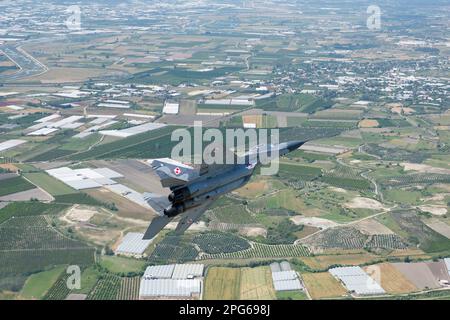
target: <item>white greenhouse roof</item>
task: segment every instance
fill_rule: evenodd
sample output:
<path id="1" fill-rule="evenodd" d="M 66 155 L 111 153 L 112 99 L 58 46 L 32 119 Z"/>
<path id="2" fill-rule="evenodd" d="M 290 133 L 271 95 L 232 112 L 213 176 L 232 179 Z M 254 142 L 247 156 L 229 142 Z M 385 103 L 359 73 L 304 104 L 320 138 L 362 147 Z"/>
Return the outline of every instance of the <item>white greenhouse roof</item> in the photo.
<path id="1" fill-rule="evenodd" d="M 42 128 L 38 130 L 37 130 L 27 134 L 27 135 L 32 136 L 38 136 L 42 135 L 43 136 L 47 135 L 56 131 L 58 131 L 58 129 L 54 128 Z"/>
<path id="2" fill-rule="evenodd" d="M 281 267 L 279 263 L 278 262 L 274 262 L 270 264 L 271 271 L 272 273 L 276 272 L 280 272 L 281 271 Z"/>
<path id="3" fill-rule="evenodd" d="M 446 258 L 445 257 L 444 262 L 447 268 L 447 270 L 450 276 L 450 258 Z"/>
<path id="4" fill-rule="evenodd" d="M 170 279 L 172 276 L 175 266 L 175 265 L 171 264 L 173 265 L 161 265 L 151 266 L 147 267 L 144 274 L 144 278 L 149 277 L 149 278 L 158 279 Z"/>
<path id="5" fill-rule="evenodd" d="M 283 291 L 298 290 L 302 290 L 302 287 L 298 279 L 294 280 L 278 281 L 276 281 L 274 283 L 274 287 L 276 291 Z"/>
<path id="6" fill-rule="evenodd" d="M 102 185 L 91 179 L 85 179 L 81 180 L 77 180 L 69 181 L 65 181 L 66 184 L 77 190 L 81 190 L 85 189 L 96 188 L 103 186 Z"/>
<path id="7" fill-rule="evenodd" d="M 356 266 L 354 267 L 343 267 L 330 269 L 329 272 L 334 276 L 341 280 L 344 284 L 347 289 L 356 293 L 356 294 L 363 295 L 384 294 L 385 292 L 383 288 L 365 272 L 362 268 Z"/>
<path id="8" fill-rule="evenodd" d="M 73 123 L 83 118 L 83 116 L 76 116 L 74 115 L 60 120 L 56 122 L 51 123 L 47 123 L 48 126 L 56 128 L 62 127 L 69 124 Z"/>
<path id="9" fill-rule="evenodd" d="M 145 132 L 155 130 L 166 126 L 165 124 L 155 123 L 144 123 L 144 124 L 120 130 L 104 130 L 100 131 L 101 134 L 106 135 L 121 137 L 127 137 L 131 136 Z"/>
<path id="10" fill-rule="evenodd" d="M 289 262 L 287 261 L 282 261 L 281 263 L 280 261 L 280 266 L 282 271 L 290 271 L 292 270 Z"/>
<path id="11" fill-rule="evenodd" d="M 98 168 L 94 169 L 91 169 L 104 177 L 109 178 L 122 178 L 123 176 L 123 175 L 111 169 L 107 168 Z"/>
<path id="12" fill-rule="evenodd" d="M 110 178 L 118 177 L 124 177 L 120 174 L 108 168 L 101 168 L 91 169 L 87 168 L 79 169 L 73 169 L 66 167 L 59 167 L 61 168 L 52 169 L 45 171 L 50 175 L 72 187 L 78 190 L 98 187 L 105 186 L 110 186 L 115 185 L 118 183 Z M 134 192 L 136 191 L 129 189 Z"/>
<path id="13" fill-rule="evenodd" d="M 47 116 L 34 121 L 34 122 L 39 123 L 43 123 L 47 122 L 51 120 L 58 119 L 56 118 L 62 117 L 58 114 L 54 114 Z"/>
<path id="14" fill-rule="evenodd" d="M 200 277 L 203 276 L 204 266 L 203 264 L 176 264 L 174 270 L 172 277 L 174 279 L 186 279 L 190 276 L 196 277 Z"/>
<path id="15" fill-rule="evenodd" d="M 165 297 L 189 297 L 195 294 L 200 294 L 201 290 L 201 281 L 198 279 L 181 280 L 175 279 L 160 279 L 148 280 L 142 279 L 140 286 L 140 297 L 144 298 L 147 297 L 156 297 L 160 296 Z"/>
<path id="16" fill-rule="evenodd" d="M 280 281 L 293 280 L 298 279 L 298 276 L 296 272 L 291 270 L 292 271 L 286 271 L 272 272 L 272 278 L 274 282 L 276 281 Z"/>
<path id="17" fill-rule="evenodd" d="M 143 254 L 146 249 L 150 244 L 152 240 L 142 240 L 142 239 L 144 235 L 143 233 L 135 233 L 131 232 L 126 234 L 126 235 L 122 240 L 122 241 L 116 250 L 116 253 L 135 254 Z"/>
<path id="18" fill-rule="evenodd" d="M 24 143 L 26 143 L 26 141 L 24 140 L 15 139 L 11 139 L 0 143 L 0 151 L 2 151 L 13 148 Z"/>
<path id="19" fill-rule="evenodd" d="M 140 193 L 124 185 L 120 184 L 114 184 L 110 185 L 106 185 L 105 187 L 111 191 L 120 195 L 137 204 L 147 208 L 150 208 L 149 204 L 145 200 L 143 194 Z"/>
<path id="20" fill-rule="evenodd" d="M 165 103 L 162 112 L 165 114 L 178 114 L 179 110 L 179 104 L 177 103 Z"/>

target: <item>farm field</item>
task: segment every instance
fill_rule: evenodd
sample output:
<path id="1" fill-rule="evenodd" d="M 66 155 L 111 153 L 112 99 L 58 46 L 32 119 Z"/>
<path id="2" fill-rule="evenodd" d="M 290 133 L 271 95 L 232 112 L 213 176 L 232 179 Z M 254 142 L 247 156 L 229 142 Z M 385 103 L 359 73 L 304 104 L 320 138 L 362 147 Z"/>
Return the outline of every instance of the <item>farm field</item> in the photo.
<path id="1" fill-rule="evenodd" d="M 12 277 L 19 278 L 23 276 L 38 272 L 45 271 L 60 265 L 70 265 L 75 264 L 80 266 L 86 266 L 91 265 L 94 261 L 94 256 L 95 248 L 90 247 L 83 243 L 62 234 L 49 225 L 45 217 L 41 216 L 32 216 L 28 215 L 9 219 L 0 225 L 0 252 L 2 256 L 2 264 L 0 264 L 0 275 L 3 277 Z M 38 211 L 37 214 L 43 213 Z"/>
<path id="2" fill-rule="evenodd" d="M 252 243 L 252 247 L 248 249 L 242 251 L 238 251 L 230 253 L 206 254 L 202 255 L 199 259 L 239 259 L 262 258 L 277 258 L 298 257 L 302 257 L 307 256 L 310 254 L 308 249 L 301 245 L 288 244 L 284 245 L 272 245 L 257 243 Z"/>
<path id="3" fill-rule="evenodd" d="M 276 296 L 277 300 L 308 300 L 308 296 L 303 291 L 299 291 L 297 290 L 295 291 L 280 291 L 276 292 Z"/>
<path id="4" fill-rule="evenodd" d="M 24 177 L 25 177 L 32 182 L 37 186 L 43 189 L 49 193 L 54 196 L 69 194 L 76 193 L 77 191 L 60 181 L 52 177 L 44 172 L 31 172 L 29 173 L 24 173 Z"/>
<path id="5" fill-rule="evenodd" d="M 303 257 L 299 259 L 309 267 L 316 270 L 325 270 L 329 268 L 334 265 L 349 265 L 347 266 L 359 265 L 368 263 L 372 261 L 376 261 L 380 258 L 375 255 L 367 253 L 346 253 L 342 252 L 341 254 L 319 255 L 312 257 Z"/>
<path id="6" fill-rule="evenodd" d="M 229 299 L 234 300 L 238 299 L 255 300 L 271 300 L 276 298 L 276 294 L 274 290 L 272 280 L 270 268 L 266 266 L 250 268 L 235 268 L 213 267 L 209 267 L 205 281 L 205 289 L 204 300 L 219 299 Z"/>
<path id="7" fill-rule="evenodd" d="M 333 249 L 340 250 L 354 250 L 363 249 L 367 240 L 368 240 L 368 236 L 363 234 L 355 228 L 349 227 L 341 227 L 337 228 L 328 229 L 323 232 L 314 235 L 303 241 L 304 244 L 310 247 L 313 252 L 319 253 L 325 250 Z"/>
<path id="8" fill-rule="evenodd" d="M 347 291 L 330 273 L 326 272 L 322 272 L 318 273 L 304 273 L 301 275 L 305 285 L 312 299 L 319 299 L 336 298 L 341 297 L 347 295 Z"/>
<path id="9" fill-rule="evenodd" d="M 228 205 L 230 206 L 219 207 L 212 209 L 214 215 L 216 219 L 220 222 L 239 224 L 252 224 L 257 223 L 256 218 L 251 215 L 242 205 Z"/>
<path id="10" fill-rule="evenodd" d="M 102 256 L 99 263 L 110 272 L 115 274 L 126 273 L 136 272 L 137 273 L 143 271 L 146 262 L 140 260 L 129 258 L 117 256 Z"/>
<path id="11" fill-rule="evenodd" d="M 438 233 L 429 227 L 423 222 L 421 220 L 416 211 L 412 210 L 405 211 L 399 210 L 401 211 L 395 211 L 383 216 L 379 217 L 379 221 L 395 232 L 399 235 L 406 239 L 411 243 L 418 245 L 418 248 L 428 253 L 450 250 L 450 240 L 444 236 Z"/>
<path id="12" fill-rule="evenodd" d="M 116 300 L 121 287 L 121 279 L 117 276 L 109 274 L 101 276 L 95 286 L 92 290 L 87 296 L 87 300 Z"/>
<path id="13" fill-rule="evenodd" d="M 49 290 L 48 290 L 43 298 L 45 300 L 64 300 L 69 295 L 71 291 L 70 290 L 67 286 L 67 280 L 69 275 L 65 273 L 61 273 L 57 280 Z"/>
<path id="14" fill-rule="evenodd" d="M 316 167 L 302 165 L 298 164 L 288 163 L 280 163 L 279 171 L 279 175 L 286 178 L 291 179 L 299 179 L 307 181 L 311 180 L 318 177 L 321 173 L 321 169 Z"/>
<path id="15" fill-rule="evenodd" d="M 241 272 L 239 268 L 212 267 L 208 269 L 206 277 L 204 284 L 204 300 L 235 300 L 239 299 L 240 295 L 241 277 Z"/>
<path id="16" fill-rule="evenodd" d="M 37 273 L 30 276 L 25 283 L 20 293 L 20 297 L 27 299 L 42 299 L 48 291 L 58 279 L 61 273 L 65 270 L 65 266 L 61 266 L 50 270 Z"/>
<path id="17" fill-rule="evenodd" d="M 159 263 L 163 262 L 174 263 L 181 263 L 194 260 L 198 257 L 198 252 L 196 248 L 185 240 L 180 237 L 176 236 L 165 236 L 156 246 L 152 252 L 148 259 L 152 263 Z"/>
<path id="18" fill-rule="evenodd" d="M 392 263 L 393 267 L 397 270 L 409 281 L 419 290 L 438 288 L 441 286 L 425 262 L 419 262 L 417 263 Z"/>
<path id="19" fill-rule="evenodd" d="M 391 264 L 387 263 L 379 264 L 363 268 L 369 275 L 373 277 L 376 282 L 379 278 L 381 281 L 380 286 L 388 293 L 391 294 L 397 294 L 408 293 L 413 292 L 418 290 L 413 283 L 412 283 L 397 269 Z M 371 271 L 376 271 L 372 273 Z"/>
<path id="20" fill-rule="evenodd" d="M 266 267 L 246 268 L 241 269 L 240 294 L 240 299 L 251 300 L 268 300 L 275 299 L 276 295 L 273 286 L 270 268 L 265 266 Z"/>
<path id="21" fill-rule="evenodd" d="M 18 177 L 13 177 L 8 179 L 0 180 L 0 196 L 3 196 L 32 189 L 36 187 L 35 186 L 20 176 L 16 176 Z"/>
<path id="22" fill-rule="evenodd" d="M 35 201 L 30 201 L 28 202 L 18 202 L 10 203 L 6 206 L 0 209 L 0 224 L 5 221 L 13 217 L 37 216 L 42 215 L 55 215 L 68 208 L 68 205 L 58 204 L 52 204 L 43 203 Z"/>
<path id="23" fill-rule="evenodd" d="M 124 278 L 121 278 L 120 288 L 117 295 L 117 299 L 120 300 L 137 300 L 139 299 L 139 295 L 140 277 L 128 277 Z"/>
<path id="24" fill-rule="evenodd" d="M 203 233 L 195 236 L 192 242 L 198 246 L 202 251 L 208 254 L 212 254 L 233 252 L 245 250 L 249 248 L 250 244 L 244 239 L 240 237 L 231 234 L 225 233 Z"/>

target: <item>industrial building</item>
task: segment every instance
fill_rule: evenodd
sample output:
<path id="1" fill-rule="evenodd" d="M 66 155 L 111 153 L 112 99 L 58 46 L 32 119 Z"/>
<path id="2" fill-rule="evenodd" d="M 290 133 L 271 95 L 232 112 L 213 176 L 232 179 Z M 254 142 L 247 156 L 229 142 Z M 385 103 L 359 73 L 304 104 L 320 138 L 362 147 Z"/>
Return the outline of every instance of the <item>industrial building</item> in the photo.
<path id="1" fill-rule="evenodd" d="M 198 299 L 201 297 L 203 281 L 204 265 L 202 264 L 174 264 L 170 265 L 148 266 L 140 283 L 140 299 Z"/>
<path id="2" fill-rule="evenodd" d="M 385 290 L 360 267 L 358 265 L 353 267 L 343 267 L 333 268 L 329 270 L 332 275 L 343 283 L 347 290 L 358 295 L 376 295 L 385 294 Z"/>

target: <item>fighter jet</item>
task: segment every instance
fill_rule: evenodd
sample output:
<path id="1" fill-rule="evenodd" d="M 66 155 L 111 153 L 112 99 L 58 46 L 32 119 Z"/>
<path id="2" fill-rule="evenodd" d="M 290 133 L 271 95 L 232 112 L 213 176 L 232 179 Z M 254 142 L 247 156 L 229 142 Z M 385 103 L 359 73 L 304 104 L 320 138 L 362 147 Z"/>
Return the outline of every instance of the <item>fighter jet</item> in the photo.
<path id="1" fill-rule="evenodd" d="M 151 207 L 156 211 L 159 216 L 153 219 L 142 239 L 152 239 L 170 222 L 177 216 L 181 217 L 175 231 L 176 234 L 181 234 L 189 228 L 219 197 L 243 186 L 249 181 L 257 165 L 261 164 L 260 158 L 273 160 L 272 155 L 284 155 L 302 146 L 306 142 L 292 141 L 278 144 L 257 146 L 241 156 L 241 161 L 237 161 L 233 164 L 202 165 L 199 169 L 168 158 L 152 160 L 151 164 L 159 178 L 163 187 L 170 188 L 171 192 L 168 197 L 163 196 L 152 193 L 143 193 L 144 198 Z"/>

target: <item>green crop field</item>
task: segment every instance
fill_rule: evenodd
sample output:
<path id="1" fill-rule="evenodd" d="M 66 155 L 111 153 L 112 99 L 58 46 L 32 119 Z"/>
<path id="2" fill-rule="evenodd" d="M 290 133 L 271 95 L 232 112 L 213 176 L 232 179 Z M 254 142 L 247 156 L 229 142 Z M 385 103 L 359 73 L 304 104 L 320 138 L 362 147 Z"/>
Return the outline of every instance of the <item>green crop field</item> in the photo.
<path id="1" fill-rule="evenodd" d="M 391 190 L 386 190 L 384 193 L 387 200 L 403 204 L 419 204 L 422 196 L 421 192 L 417 191 L 410 191 L 399 189 L 389 189 Z"/>
<path id="2" fill-rule="evenodd" d="M 34 216 L 26 215 L 8 219 L 0 225 L 0 254 L 2 258 L 2 262 L 0 265 L 0 277 L 19 277 L 33 273 L 47 270 L 56 266 L 74 264 L 81 266 L 91 265 L 94 261 L 94 249 L 79 241 L 66 237 L 51 227 L 43 216 Z M 34 213 L 46 212 L 41 210 Z"/>
<path id="3" fill-rule="evenodd" d="M 320 178 L 320 181 L 324 182 L 333 186 L 352 190 L 369 190 L 372 188 L 372 184 L 367 180 L 361 179 L 356 179 L 348 178 L 336 177 L 324 176 Z"/>
<path id="4" fill-rule="evenodd" d="M 35 188 L 35 186 L 23 178 L 23 177 L 18 176 L 8 179 L 0 180 L 0 196 L 3 196 L 14 193 L 29 190 Z"/>
<path id="5" fill-rule="evenodd" d="M 71 151 L 80 151 L 88 149 L 90 146 L 94 144 L 99 142 L 102 136 L 98 133 L 94 133 L 87 137 L 82 139 L 74 138 L 69 139 L 69 141 L 61 146 L 59 149 Z"/>
<path id="6" fill-rule="evenodd" d="M 308 119 L 310 120 L 304 122 L 303 125 L 305 127 L 327 128 L 336 128 L 349 129 L 353 129 L 357 127 L 358 122 L 356 121 L 330 121 L 318 120 Z"/>
<path id="7" fill-rule="evenodd" d="M 56 179 L 44 172 L 31 172 L 29 173 L 24 173 L 24 176 L 29 180 L 52 195 L 55 196 L 76 193 L 77 191 L 60 181 Z"/>
<path id="8" fill-rule="evenodd" d="M 55 196 L 55 203 L 66 204 L 82 204 L 94 206 L 99 206 L 103 205 L 103 203 L 90 196 L 87 194 L 80 192 L 75 193 L 60 195 Z"/>
<path id="9" fill-rule="evenodd" d="M 2 264 L 0 267 L 0 277 L 15 275 L 28 274 L 41 271 L 58 265 L 69 264 L 74 264 L 82 266 L 89 265 L 94 262 L 94 248 L 84 247 L 83 248 L 61 249 L 54 250 L 50 249 L 40 249 L 25 251 L 1 251 L 2 259 Z"/>
<path id="10" fill-rule="evenodd" d="M 213 210 L 214 214 L 218 221 L 227 223 L 244 224 L 249 224 L 257 222 L 255 218 L 247 211 L 246 211 L 244 206 L 240 205 L 230 205 L 232 206 L 218 207 Z"/>
<path id="11" fill-rule="evenodd" d="M 407 241 L 410 245 L 415 246 L 428 253 L 438 252 L 442 252 L 450 250 L 450 240 L 430 228 L 422 222 L 416 211 L 412 210 L 398 210 L 383 216 L 379 218 L 379 221 L 395 232 Z"/>
<path id="12" fill-rule="evenodd" d="M 223 253 L 239 251 L 247 249 L 250 247 L 249 243 L 244 239 L 235 235 L 226 233 L 218 233 L 206 233 L 198 235 L 193 239 L 193 243 L 197 244 L 202 251 L 209 254 Z"/>
<path id="13" fill-rule="evenodd" d="M 70 292 L 70 290 L 67 286 L 67 280 L 69 276 L 66 272 L 62 272 L 59 277 L 53 285 L 46 293 L 43 298 L 45 300 L 64 300 Z"/>
<path id="14" fill-rule="evenodd" d="M 101 275 L 96 285 L 93 289 L 88 295 L 87 300 L 116 300 L 121 287 L 121 278 L 117 276 L 110 274 Z"/>
<path id="15" fill-rule="evenodd" d="M 187 261 L 191 261 L 195 260 L 198 255 L 198 252 L 196 248 L 185 240 L 178 236 L 166 236 L 162 241 L 158 243 L 152 253 L 148 259 L 152 263 L 182 263 Z"/>
<path id="16" fill-rule="evenodd" d="M 276 292 L 276 296 L 278 300 L 308 300 L 308 298 L 305 292 L 297 290 L 295 291 L 282 291 Z"/>
<path id="17" fill-rule="evenodd" d="M 165 154 L 169 157 L 171 149 L 175 142 L 171 143 L 167 143 L 170 139 L 170 135 L 173 130 L 177 129 L 177 127 L 168 126 L 160 129 L 140 134 L 108 143 L 101 144 L 92 148 L 91 150 L 74 154 L 68 158 L 72 160 L 79 160 L 99 158 L 124 157 L 133 155 L 133 157 L 146 157 L 147 154 L 151 154 L 155 156 L 160 157 Z"/>
<path id="18" fill-rule="evenodd" d="M 381 119 L 376 119 L 377 123 L 378 122 L 380 127 L 407 127 L 412 125 L 407 121 L 402 119 L 391 119 L 383 118 Z"/>
<path id="19" fill-rule="evenodd" d="M 116 256 L 102 256 L 99 263 L 110 272 L 118 274 L 123 273 L 129 273 L 131 272 L 138 273 L 143 271 L 145 266 L 145 261 L 139 260 L 124 257 Z"/>
<path id="20" fill-rule="evenodd" d="M 45 203 L 34 201 L 27 202 L 18 202 L 10 203 L 5 207 L 0 210 L 0 223 L 5 221 L 12 217 L 34 216 L 41 215 L 52 215 L 57 214 L 64 210 L 68 208 L 68 206 L 63 204 Z"/>
<path id="21" fill-rule="evenodd" d="M 210 79 L 217 77 L 223 76 L 230 73 L 236 72 L 242 69 L 238 67 L 227 67 L 217 68 L 213 70 L 203 72 L 191 70 L 180 68 L 159 68 L 159 67 L 147 71 L 141 72 L 134 74 L 131 79 L 133 82 L 146 84 L 149 83 L 155 83 L 159 84 L 164 83 L 175 85 L 178 85 L 183 82 L 188 81 L 196 83 L 201 83 Z"/>
<path id="22" fill-rule="evenodd" d="M 125 278 L 121 278 L 121 282 L 120 289 L 117 295 L 117 299 L 120 300 L 137 300 L 139 299 L 140 277 L 129 277 Z"/>
<path id="23" fill-rule="evenodd" d="M 20 293 L 20 296 L 26 299 L 42 299 L 48 291 L 54 284 L 58 279 L 61 274 L 66 268 L 63 266 L 59 266 L 50 270 L 37 273 L 30 276 L 25 283 L 25 284 Z"/>
<path id="24" fill-rule="evenodd" d="M 268 209 L 285 209 L 288 211 L 296 212 L 300 212 L 305 209 L 305 205 L 303 199 L 293 190 L 289 189 L 287 190 L 283 190 L 275 194 L 265 197 L 254 200 L 249 203 L 249 208 L 253 211 L 259 213 Z M 262 218 L 259 215 L 258 218 Z"/>
<path id="25" fill-rule="evenodd" d="M 284 94 L 277 97 L 273 97 L 261 100 L 256 100 L 256 107 L 264 110 L 271 111 L 296 111 L 309 113 L 313 113 L 318 110 L 327 108 L 332 105 L 327 103 L 321 99 L 309 94 L 301 94 Z"/>
<path id="26" fill-rule="evenodd" d="M 251 244 L 251 248 L 245 250 L 229 253 L 207 254 L 202 255 L 199 259 L 239 259 L 262 258 L 277 258 L 296 257 L 309 256 L 310 254 L 309 249 L 301 245 L 286 244 L 276 245 L 272 245 L 257 243 L 255 242 Z"/>
<path id="27" fill-rule="evenodd" d="M 300 164 L 280 163 L 279 170 L 279 175 L 284 178 L 293 179 L 308 180 L 306 181 L 312 180 L 318 177 L 322 172 L 320 168 L 302 165 Z"/>

